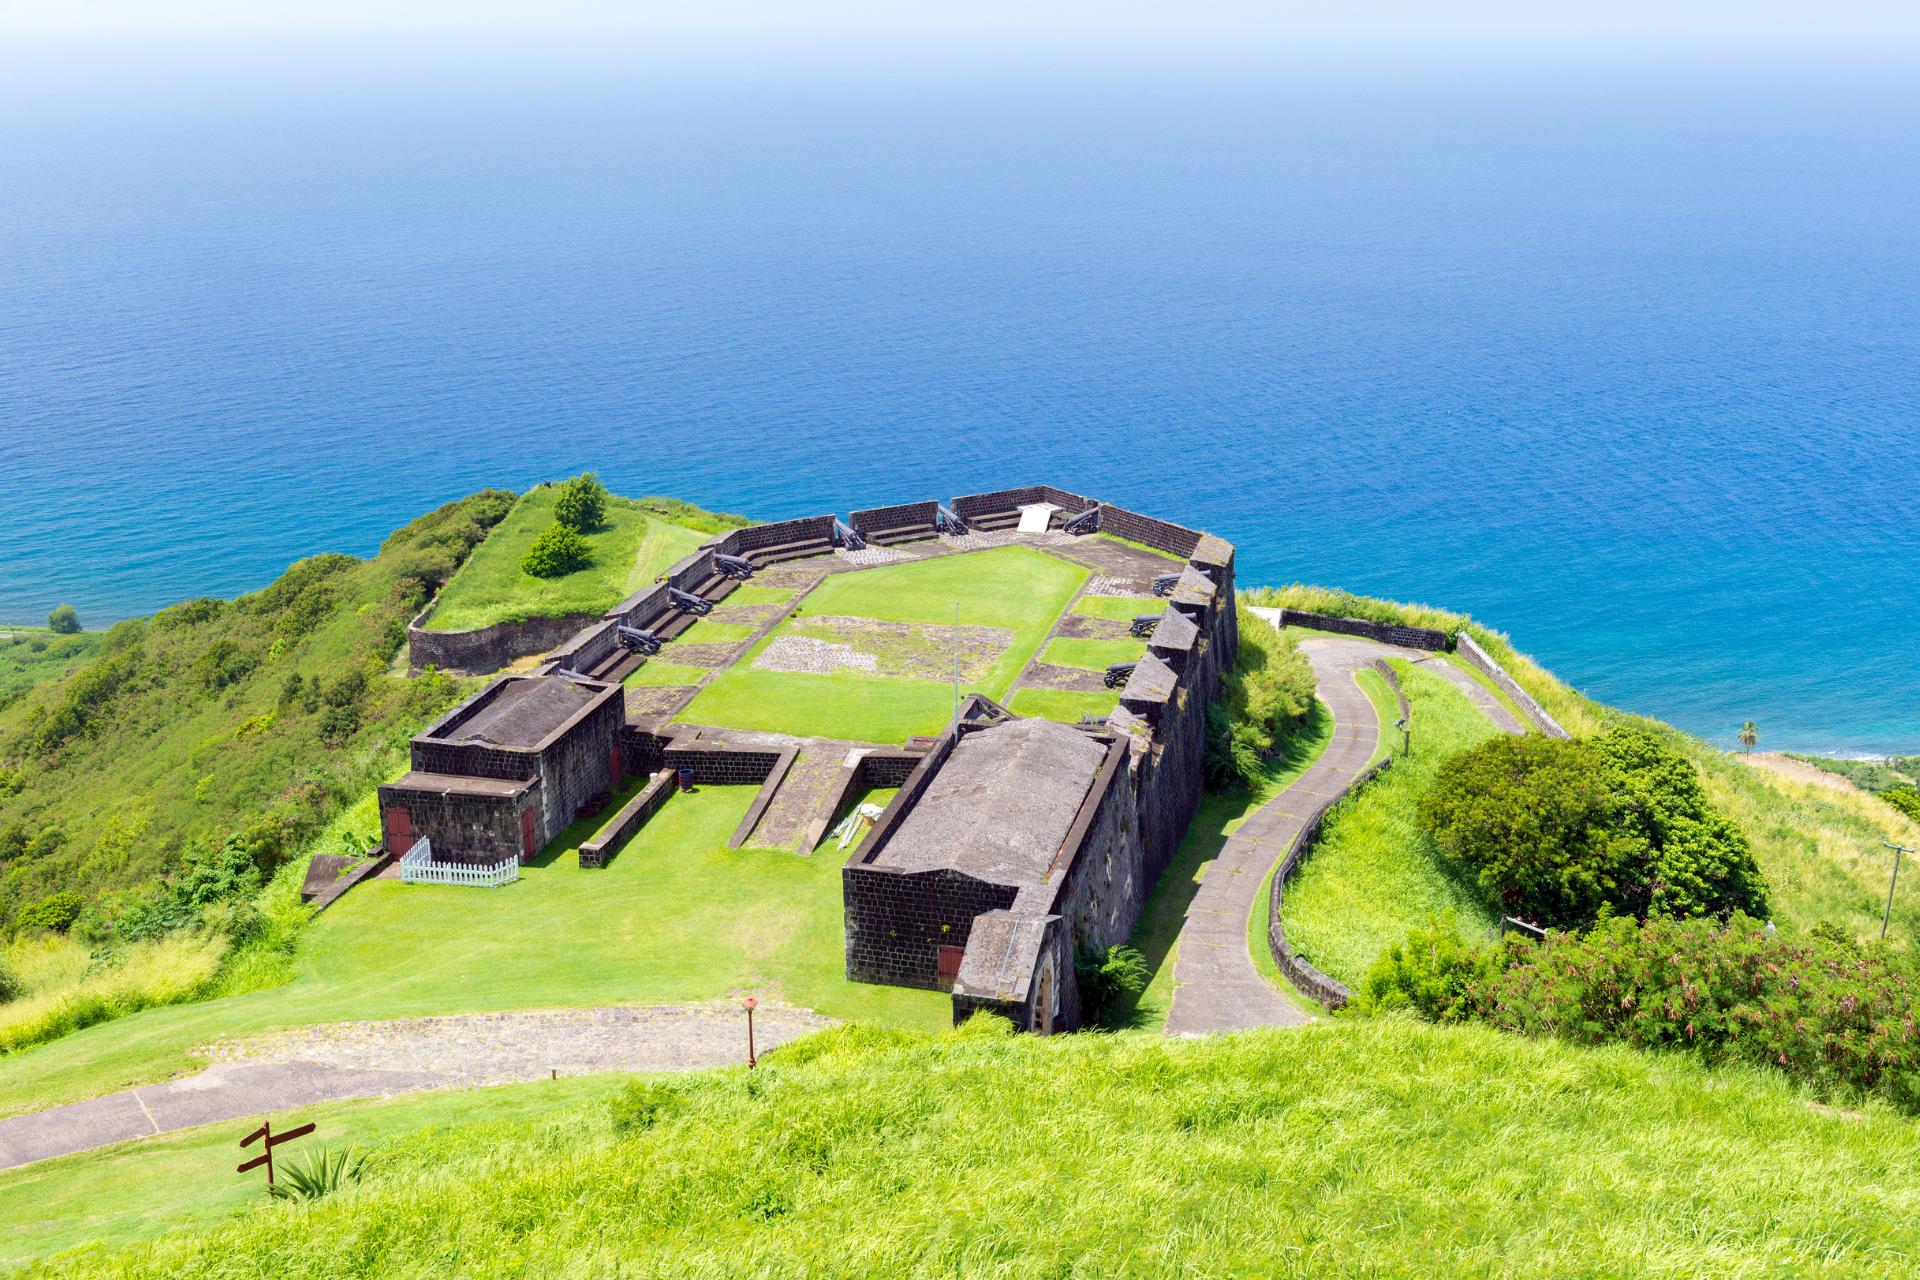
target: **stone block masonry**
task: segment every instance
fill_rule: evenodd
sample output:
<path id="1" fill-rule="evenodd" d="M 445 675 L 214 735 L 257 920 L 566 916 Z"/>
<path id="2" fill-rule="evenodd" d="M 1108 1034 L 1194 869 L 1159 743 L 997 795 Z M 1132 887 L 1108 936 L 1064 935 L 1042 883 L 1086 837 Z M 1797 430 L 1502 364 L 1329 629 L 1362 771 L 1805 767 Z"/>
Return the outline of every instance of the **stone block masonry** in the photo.
<path id="1" fill-rule="evenodd" d="M 1540 731 L 1550 737 L 1568 739 L 1571 735 L 1495 660 L 1467 632 L 1463 631 L 1458 636 L 1457 653 L 1490 677 L 1523 711 Z"/>
<path id="2" fill-rule="evenodd" d="M 519 658 L 546 653 L 597 620 L 593 615 L 580 613 L 548 618 L 532 618 L 519 622 L 504 622 L 469 631 L 454 632 L 427 630 L 423 625 L 434 607 L 430 604 L 408 627 L 408 660 L 411 667 L 418 670 L 429 668 L 479 675 L 494 673 Z"/>
<path id="3" fill-rule="evenodd" d="M 1285 608 L 1281 610 L 1280 625 L 1298 627 L 1356 636 L 1402 647 L 1438 652 L 1444 651 L 1449 647 L 1447 633 L 1440 630 L 1374 622 L 1369 620 L 1341 617 Z"/>

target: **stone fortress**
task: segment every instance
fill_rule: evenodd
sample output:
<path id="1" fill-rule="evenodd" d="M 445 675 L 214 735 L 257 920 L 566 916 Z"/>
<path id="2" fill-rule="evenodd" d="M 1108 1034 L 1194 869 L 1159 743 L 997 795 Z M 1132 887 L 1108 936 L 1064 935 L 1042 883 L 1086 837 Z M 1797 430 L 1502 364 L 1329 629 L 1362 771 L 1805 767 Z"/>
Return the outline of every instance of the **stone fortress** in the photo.
<path id="1" fill-rule="evenodd" d="M 1238 649 L 1232 546 L 1217 538 L 1049 486 L 956 497 L 946 509 L 932 501 L 752 526 L 715 536 L 648 587 L 552 646 L 551 621 L 449 634 L 410 628 L 411 663 L 489 672 L 531 652 L 544 658 L 531 672 L 500 676 L 412 740 L 412 772 L 379 790 L 389 850 L 430 838 L 436 859 L 484 864 L 530 856 L 626 775 L 653 779 L 579 851 L 582 867 L 602 864 L 670 796 L 676 775 L 689 770 L 694 784 L 760 786 L 731 846 L 775 828 L 806 855 L 867 788 L 899 789 L 842 869 L 847 977 L 853 980 L 950 991 L 956 1022 L 985 1007 L 1041 1034 L 1078 1029 L 1082 1019 L 1074 954 L 1124 942 L 1200 803 L 1206 710 Z M 1167 600 L 1108 715 L 1073 725 L 1015 715 L 983 695 L 967 695 L 943 733 L 898 744 L 824 742 L 678 721 L 698 687 L 624 688 L 621 682 L 646 659 L 621 645 L 621 628 L 641 629 L 669 644 L 661 660 L 684 661 L 671 642 L 737 586 L 738 560 L 803 594 L 827 575 L 1005 545 L 1026 545 L 1091 570 L 1085 594 Z M 1036 657 L 1020 682 L 1030 687 L 1068 687 Z M 778 617 L 720 662 L 743 656 Z"/>

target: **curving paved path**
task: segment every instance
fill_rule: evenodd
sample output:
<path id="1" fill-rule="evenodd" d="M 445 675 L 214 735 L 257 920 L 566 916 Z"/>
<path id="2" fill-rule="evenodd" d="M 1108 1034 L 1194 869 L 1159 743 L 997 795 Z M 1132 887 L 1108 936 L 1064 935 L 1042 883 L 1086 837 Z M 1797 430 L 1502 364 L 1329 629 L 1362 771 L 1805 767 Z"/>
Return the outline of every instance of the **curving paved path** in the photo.
<path id="1" fill-rule="evenodd" d="M 1380 725 L 1372 703 L 1352 675 L 1383 654 L 1406 655 L 1411 652 L 1362 639 L 1315 639 L 1301 642 L 1318 680 L 1317 694 L 1335 718 L 1334 737 L 1322 757 L 1293 784 L 1246 819 L 1207 868 L 1176 941 L 1175 988 L 1165 1032 L 1170 1035 L 1192 1035 L 1307 1022 L 1309 1017 L 1258 974 L 1248 950 L 1248 919 L 1268 873 L 1319 803 L 1344 791 L 1356 774 L 1365 770 L 1378 741 Z"/>

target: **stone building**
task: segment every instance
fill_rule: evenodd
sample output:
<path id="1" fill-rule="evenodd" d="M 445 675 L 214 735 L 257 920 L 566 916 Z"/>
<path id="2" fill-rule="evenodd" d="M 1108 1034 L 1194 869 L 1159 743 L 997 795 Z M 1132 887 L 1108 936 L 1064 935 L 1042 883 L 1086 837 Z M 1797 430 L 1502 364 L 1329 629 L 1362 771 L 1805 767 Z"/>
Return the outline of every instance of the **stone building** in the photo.
<path id="1" fill-rule="evenodd" d="M 1122 737 L 1040 719 L 1015 719 L 983 698 L 974 698 L 937 749 L 921 762 L 918 794 L 891 825 L 884 819 L 843 870 L 848 977 L 857 980 L 951 991 L 956 1022 L 985 1007 L 1041 1034 L 1080 1026 L 1079 992 L 1072 973 L 1076 948 L 1102 949 L 1126 939 L 1149 890 L 1130 783 L 1128 742 Z"/>
<path id="2" fill-rule="evenodd" d="M 513 855 L 528 859 L 559 833 L 595 795 L 609 791 L 622 774 L 618 742 L 626 720 L 623 686 L 562 675 L 512 675 L 496 679 L 411 740 L 411 771 L 398 781 L 378 788 L 387 846 L 398 856 L 419 839 L 431 839 L 435 860 L 491 864 Z"/>

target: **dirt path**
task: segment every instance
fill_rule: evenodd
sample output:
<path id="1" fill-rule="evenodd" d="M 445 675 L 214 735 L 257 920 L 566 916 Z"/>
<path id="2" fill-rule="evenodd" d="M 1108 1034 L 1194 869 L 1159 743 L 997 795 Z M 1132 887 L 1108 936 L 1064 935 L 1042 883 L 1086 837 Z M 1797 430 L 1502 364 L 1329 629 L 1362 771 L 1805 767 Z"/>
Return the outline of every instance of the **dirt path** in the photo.
<path id="1" fill-rule="evenodd" d="M 329 1024 L 212 1045 L 200 1052 L 216 1061 L 202 1074 L 0 1121 L 0 1169 L 113 1143 L 334 1100 L 387 1096 L 415 1090 L 528 1081 L 559 1075 L 685 1071 L 745 1063 L 747 1049 L 745 1016 L 735 1003 L 474 1014 L 390 1021 Z M 754 1028 L 759 1053 L 836 1022 L 805 1010 L 769 1006 L 756 1010 Z"/>

